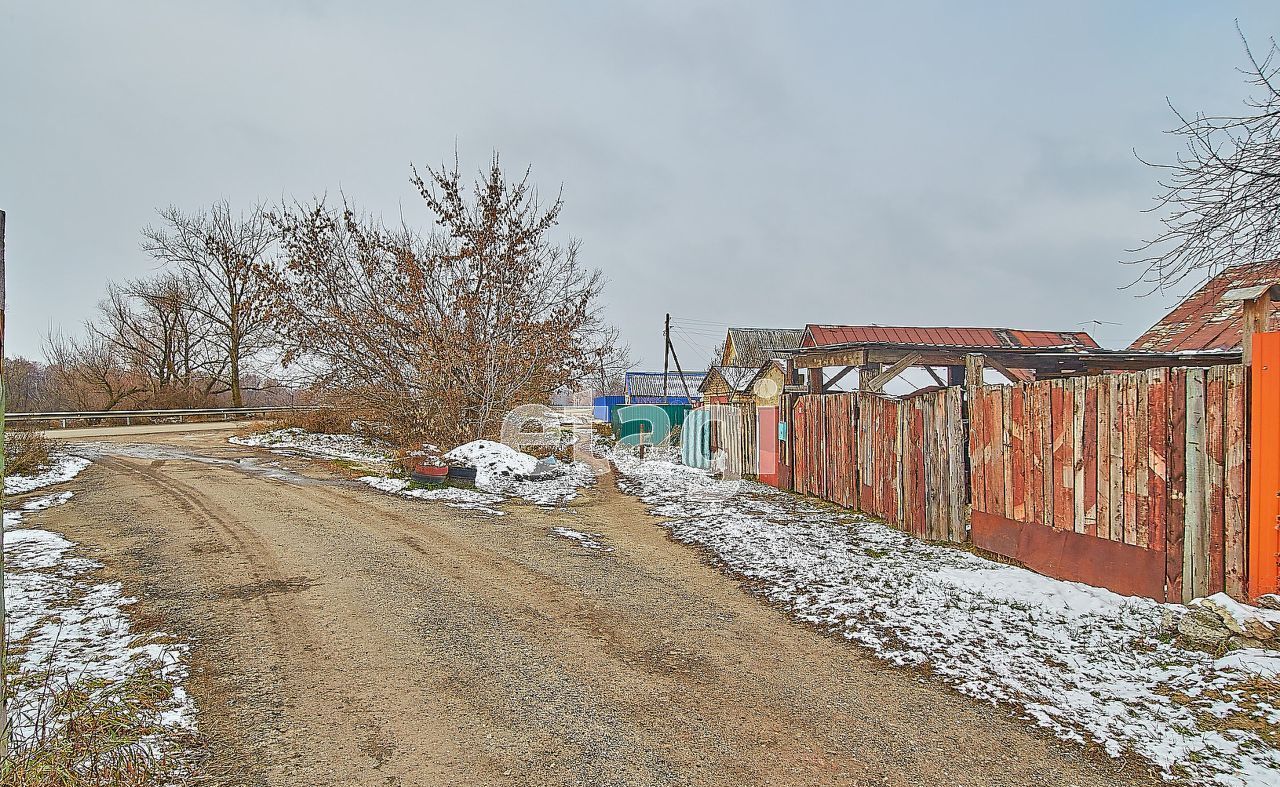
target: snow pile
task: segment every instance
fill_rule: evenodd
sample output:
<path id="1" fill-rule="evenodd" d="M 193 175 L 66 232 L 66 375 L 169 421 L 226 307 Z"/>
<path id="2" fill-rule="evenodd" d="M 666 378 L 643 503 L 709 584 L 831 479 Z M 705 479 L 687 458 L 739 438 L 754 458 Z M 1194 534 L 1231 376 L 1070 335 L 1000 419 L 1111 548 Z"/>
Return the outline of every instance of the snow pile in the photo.
<path id="1" fill-rule="evenodd" d="M 434 488 L 414 487 L 409 480 L 376 476 L 366 476 L 357 480 L 381 491 L 412 498 L 442 502 L 451 507 L 467 510 L 475 510 L 501 517 L 505 513 L 492 505 L 503 501 L 503 496 L 463 488 L 442 486 Z"/>
<path id="2" fill-rule="evenodd" d="M 172 695 L 148 723 L 176 730 L 193 729 L 196 707 L 181 686 L 187 675 L 184 659 L 188 647 L 163 634 L 144 634 L 132 630 L 126 609 L 135 600 L 124 596 L 119 582 L 97 583 L 93 574 L 103 566 L 97 562 L 74 554 L 76 544 L 58 534 L 27 525 L 24 520 L 32 514 L 68 502 L 74 494 L 68 491 L 26 502 L 20 510 L 4 512 L 5 596 L 10 652 L 18 671 L 10 676 L 16 694 L 10 710 L 15 740 L 21 745 L 50 713 L 48 688 L 97 680 L 111 685 L 144 673 L 167 684 Z M 89 463 L 74 457 L 61 457 L 56 465 L 62 471 L 8 479 L 27 491 L 70 480 Z"/>
<path id="3" fill-rule="evenodd" d="M 589 550 L 597 550 L 605 552 L 612 552 L 614 548 L 607 546 L 602 540 L 605 536 L 599 532 L 590 534 L 564 527 L 552 527 L 550 534 L 577 542 L 579 546 Z"/>
<path id="4" fill-rule="evenodd" d="M 1185 607 L 1126 597 L 1081 584 L 1058 581 L 1022 569 L 994 563 L 957 549 L 933 546 L 852 513 L 833 512 L 756 483 L 714 482 L 705 472 L 667 462 L 616 455 L 624 489 L 646 500 L 676 540 L 706 548 L 726 570 L 751 580 L 752 587 L 796 617 L 869 648 L 881 658 L 902 665 L 924 665 L 967 696 L 1019 706 L 1027 717 L 1065 739 L 1096 742 L 1116 758 L 1132 751 L 1152 762 L 1170 776 L 1223 785 L 1280 784 L 1280 757 L 1269 729 L 1280 722 L 1280 653 L 1260 650 L 1240 650 L 1221 658 L 1175 646 L 1162 631 L 1162 617 L 1187 612 Z"/>
<path id="5" fill-rule="evenodd" d="M 266 448 L 276 453 L 325 460 L 342 460 L 378 465 L 384 465 L 394 460 L 394 452 L 389 446 L 371 439 L 354 435 L 311 433 L 299 428 L 288 428 L 259 433 L 244 437 L 230 437 L 229 442 L 237 445 Z"/>
<path id="6" fill-rule="evenodd" d="M 519 497 L 541 506 L 554 506 L 575 499 L 581 489 L 594 483 L 595 475 L 589 466 L 582 462 L 554 463 L 539 460 L 502 443 L 485 440 L 478 440 L 460 446 L 445 454 L 445 459 L 453 463 L 476 468 L 476 489 L 508 497 Z M 530 481 L 530 475 L 538 479 Z"/>
<path id="7" fill-rule="evenodd" d="M 90 464 L 88 460 L 77 456 L 64 455 L 53 458 L 51 464 L 42 467 L 40 472 L 33 475 L 11 475 L 4 478 L 4 494 L 12 496 L 25 493 L 45 487 L 70 481 Z"/>

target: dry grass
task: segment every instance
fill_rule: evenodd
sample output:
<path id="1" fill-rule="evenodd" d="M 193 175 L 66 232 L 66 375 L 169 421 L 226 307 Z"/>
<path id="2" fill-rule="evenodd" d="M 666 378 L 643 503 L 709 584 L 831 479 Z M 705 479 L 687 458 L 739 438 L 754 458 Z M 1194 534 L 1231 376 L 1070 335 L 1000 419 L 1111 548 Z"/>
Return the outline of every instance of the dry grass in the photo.
<path id="1" fill-rule="evenodd" d="M 26 429 L 9 429 L 4 431 L 5 475 L 24 475 L 36 473 L 40 467 L 48 464 L 51 455 L 57 447 L 57 443 L 38 432 Z"/>
<path id="2" fill-rule="evenodd" d="M 181 766 L 160 752 L 158 744 L 165 730 L 147 722 L 173 697 L 170 684 L 145 676 L 136 676 L 121 682 L 82 681 L 55 689 L 47 684 L 40 689 L 40 721 L 30 737 L 15 742 L 11 755 L 0 763 L 0 784 L 15 787 L 89 787 L 93 785 L 114 785 L 138 787 L 175 783 Z"/>

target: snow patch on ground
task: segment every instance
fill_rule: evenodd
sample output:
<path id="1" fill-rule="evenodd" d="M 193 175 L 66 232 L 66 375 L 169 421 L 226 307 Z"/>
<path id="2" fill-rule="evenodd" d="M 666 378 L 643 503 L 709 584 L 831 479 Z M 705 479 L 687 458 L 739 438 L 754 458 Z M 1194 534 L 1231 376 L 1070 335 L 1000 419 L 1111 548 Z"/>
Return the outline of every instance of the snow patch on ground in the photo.
<path id="1" fill-rule="evenodd" d="M 239 445 L 265 448 L 282 455 L 296 455 L 325 460 L 344 460 L 384 466 L 394 460 L 394 451 L 387 445 L 361 436 L 351 435 L 311 433 L 299 428 L 289 428 L 254 434 L 246 437 L 230 437 L 229 442 Z"/>
<path id="2" fill-rule="evenodd" d="M 41 468 L 39 473 L 31 475 L 9 475 L 4 478 L 4 494 L 9 496 L 27 493 L 41 488 L 67 482 L 73 479 L 90 464 L 89 460 L 74 455 L 65 455 L 52 458 L 50 464 Z"/>
<path id="3" fill-rule="evenodd" d="M 146 673 L 169 685 L 172 695 L 150 723 L 174 730 L 192 730 L 195 723 L 195 706 L 184 690 L 186 645 L 167 635 L 134 632 L 126 610 L 135 600 L 124 596 L 119 582 L 98 582 L 94 576 L 102 564 L 75 554 L 76 543 L 25 521 L 33 515 L 71 500 L 74 493 L 69 491 L 30 500 L 17 510 L 4 512 L 5 599 L 11 656 L 17 665 L 17 673 L 10 676 L 16 694 L 10 710 L 15 740 L 20 746 L 51 711 L 44 685 L 57 686 L 89 681 L 119 682 Z M 54 471 L 28 477 L 10 477 L 17 487 L 27 492 L 69 480 L 89 463 L 78 457 L 59 457 Z"/>
<path id="4" fill-rule="evenodd" d="M 607 546 L 602 540 L 605 536 L 600 533 L 587 533 L 563 527 L 552 527 L 550 534 L 577 542 L 579 546 L 589 550 L 596 550 L 606 552 L 612 552 L 614 548 Z"/>
<path id="5" fill-rule="evenodd" d="M 443 486 L 436 488 L 417 487 L 405 479 L 376 476 L 365 476 L 357 480 L 381 491 L 412 498 L 442 502 L 451 507 L 467 510 L 474 510 L 501 517 L 505 513 L 492 505 L 503 501 L 502 496 L 463 488 Z"/>
<path id="6" fill-rule="evenodd" d="M 1280 784 L 1280 752 L 1258 732 L 1280 722 L 1276 683 L 1257 682 L 1280 672 L 1280 653 L 1257 650 L 1237 651 L 1221 658 L 1176 646 L 1160 631 L 1164 615 L 1186 613 L 1185 607 L 1123 596 L 1081 584 L 1058 581 L 1018 568 L 994 563 L 958 549 L 930 545 L 858 515 L 822 508 L 760 484 L 714 481 L 706 472 L 665 461 L 644 461 L 620 454 L 614 456 L 624 490 L 642 497 L 676 540 L 707 549 L 726 570 L 751 580 L 757 591 L 796 617 L 863 646 L 896 665 L 926 666 L 965 695 L 1020 707 L 1027 718 L 1069 740 L 1098 743 L 1113 757 L 1136 752 L 1167 774 L 1205 784 L 1238 785 Z"/>

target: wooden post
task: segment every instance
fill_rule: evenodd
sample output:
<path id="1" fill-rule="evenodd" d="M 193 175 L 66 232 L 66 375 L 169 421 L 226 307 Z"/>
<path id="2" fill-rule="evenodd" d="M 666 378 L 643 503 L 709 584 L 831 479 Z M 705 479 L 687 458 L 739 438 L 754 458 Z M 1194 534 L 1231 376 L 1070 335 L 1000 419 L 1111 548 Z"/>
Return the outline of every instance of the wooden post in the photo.
<path id="1" fill-rule="evenodd" d="M 4 540 L 2 527 L 0 527 L 0 759 L 7 758 L 9 753 L 10 731 L 7 703 L 7 639 L 6 630 L 7 612 L 3 597 L 4 571 L 3 548 Z M 0 210 L 0 510 L 4 509 L 3 482 L 5 463 L 3 440 L 6 399 L 4 368 L 5 256 L 5 229 L 6 215 L 4 210 Z"/>

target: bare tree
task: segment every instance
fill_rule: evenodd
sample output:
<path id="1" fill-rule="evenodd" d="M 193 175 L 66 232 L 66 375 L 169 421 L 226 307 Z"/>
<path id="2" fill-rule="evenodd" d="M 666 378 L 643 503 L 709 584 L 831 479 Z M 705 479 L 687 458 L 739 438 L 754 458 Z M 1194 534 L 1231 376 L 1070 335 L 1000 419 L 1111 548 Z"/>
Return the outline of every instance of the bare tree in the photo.
<path id="1" fill-rule="evenodd" d="M 187 214 L 172 206 L 159 211 L 162 227 L 145 227 L 143 249 L 159 260 L 174 266 L 201 296 L 198 307 L 215 328 L 213 339 L 226 359 L 225 381 L 235 407 L 243 404 L 242 375 L 255 356 L 265 348 L 267 329 L 265 317 L 265 276 L 266 257 L 278 235 L 259 205 L 247 214 L 235 215 L 225 201 L 200 212 Z"/>
<path id="2" fill-rule="evenodd" d="M 153 406 L 190 406 L 200 403 L 212 393 L 225 392 L 226 357 L 214 343 L 215 326 L 207 316 L 204 292 L 177 274 L 170 272 L 155 277 L 108 285 L 107 297 L 99 304 L 100 318 L 85 325 L 87 331 L 112 347 L 126 366 L 148 381 Z"/>
<path id="3" fill-rule="evenodd" d="M 1209 277 L 1230 264 L 1280 257 L 1280 66 L 1276 41 L 1271 37 L 1265 56 L 1259 59 L 1241 34 L 1249 66 L 1241 70 L 1253 94 L 1245 102 L 1248 111 L 1237 115 L 1182 114 L 1169 102 L 1180 124 L 1170 132 L 1184 140 L 1185 148 L 1172 164 L 1149 164 L 1162 172 L 1160 183 L 1163 192 L 1153 210 L 1162 212 L 1163 231 L 1137 251 L 1145 256 L 1131 261 L 1144 267 L 1142 279 L 1159 287 L 1177 284 L 1189 275 Z"/>
<path id="4" fill-rule="evenodd" d="M 560 219 L 561 198 L 543 206 L 525 174 L 508 181 L 496 157 L 468 190 L 457 167 L 413 171 L 411 179 L 433 217 L 433 229 L 424 236 L 404 224 L 391 228 L 358 216 L 346 202 L 341 211 L 330 210 L 322 203 L 285 207 L 271 217 L 282 234 L 283 264 L 277 269 L 272 314 L 286 348 L 284 361 L 348 392 L 364 392 L 368 405 L 400 423 L 402 435 L 429 435 L 435 439 L 469 439 L 496 433 L 504 412 L 518 403 L 546 401 L 556 389 L 590 378 L 616 336 L 599 318 L 599 296 L 604 282 L 600 272 L 580 264 L 578 242 L 553 243 L 549 235 Z"/>
<path id="5" fill-rule="evenodd" d="M 110 410 L 131 397 L 148 391 L 145 382 L 128 367 L 116 348 L 96 334 L 89 332 L 84 339 L 75 339 L 55 332 L 45 336 L 44 351 L 50 383 L 57 388 L 57 399 L 66 404 L 58 409 L 79 410 Z"/>

